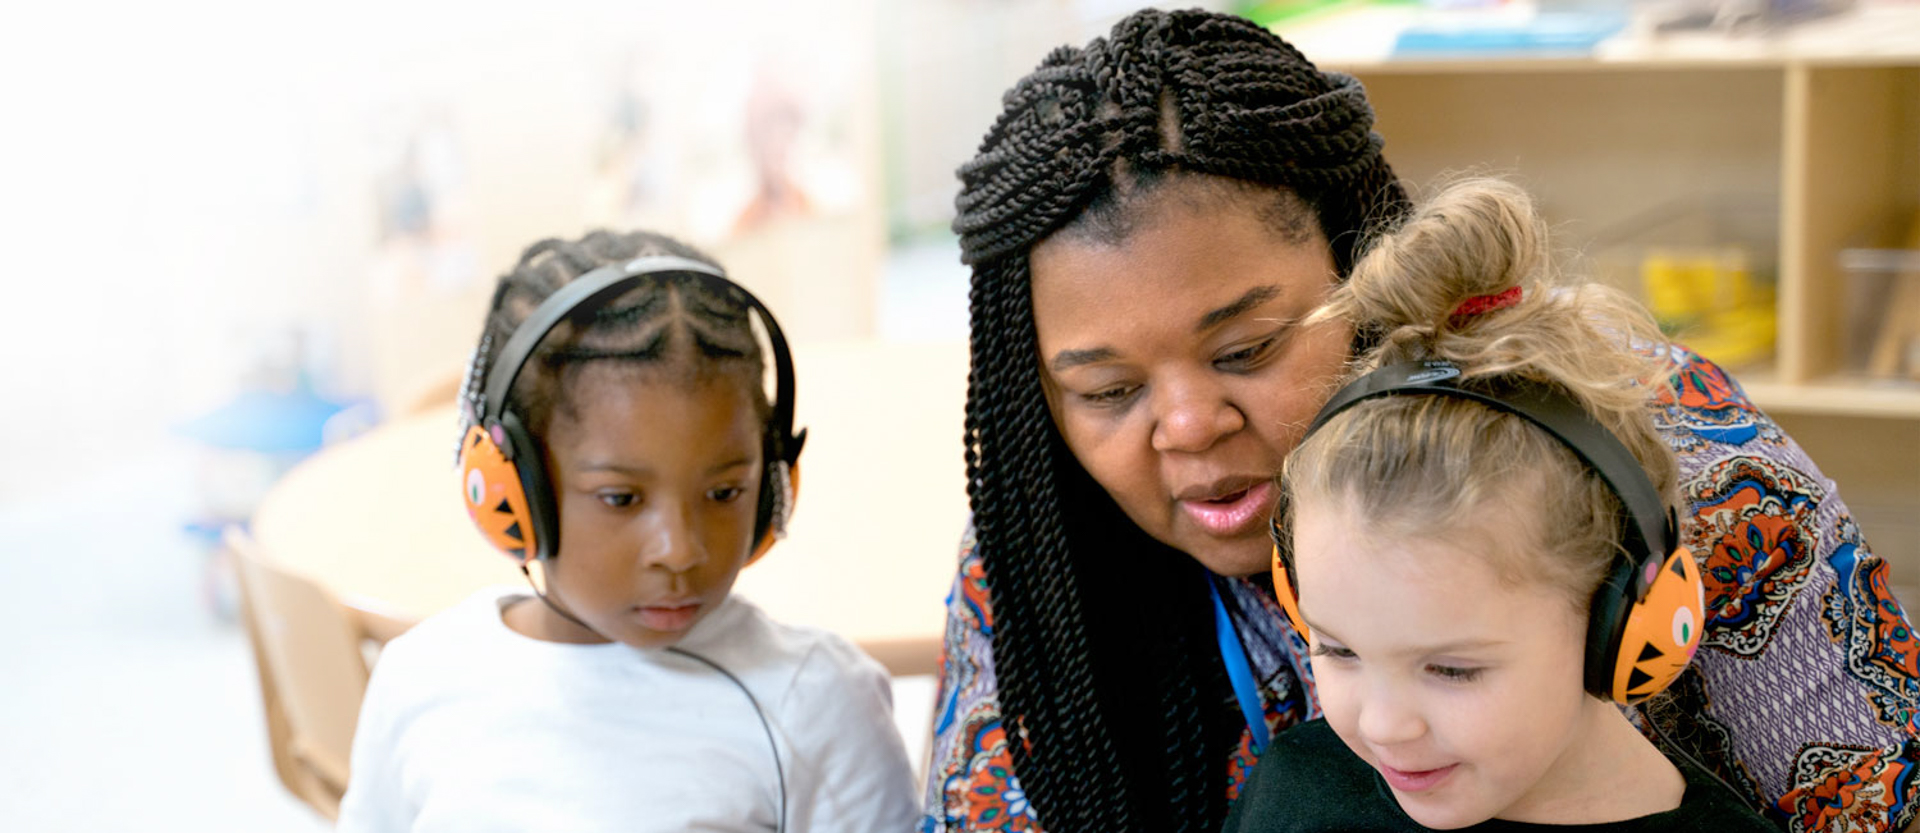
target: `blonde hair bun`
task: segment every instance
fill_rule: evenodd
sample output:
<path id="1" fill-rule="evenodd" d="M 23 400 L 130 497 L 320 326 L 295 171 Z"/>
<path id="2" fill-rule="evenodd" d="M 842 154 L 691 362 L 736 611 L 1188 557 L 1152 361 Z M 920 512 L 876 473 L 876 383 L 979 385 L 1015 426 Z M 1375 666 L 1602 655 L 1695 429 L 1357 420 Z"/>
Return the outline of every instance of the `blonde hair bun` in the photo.
<path id="1" fill-rule="evenodd" d="M 1419 205 L 1397 225 L 1375 235 L 1349 277 L 1339 314 L 1403 338 L 1435 337 L 1451 329 L 1474 326 L 1485 317 L 1453 315 L 1469 299 L 1520 288 L 1523 300 L 1535 299 L 1551 276 L 1546 223 L 1537 215 L 1531 196 L 1521 187 L 1497 178 L 1478 177 L 1456 181 Z"/>
<path id="2" fill-rule="evenodd" d="M 1465 378 L 1500 376 L 1551 385 L 1569 396 L 1628 448 L 1669 508 L 1678 499 L 1678 462 L 1654 423 L 1651 404 L 1671 375 L 1670 351 L 1648 313 L 1634 300 L 1603 284 L 1561 280 L 1549 252 L 1547 226 L 1524 189 L 1503 180 L 1478 177 L 1453 181 L 1372 240 L 1349 277 L 1308 320 L 1345 319 L 1371 347 L 1355 361 L 1354 376 L 1388 365 L 1437 358 L 1453 363 Z M 1535 536 L 1554 560 L 1536 574 L 1563 587 L 1582 610 L 1621 543 L 1621 502 L 1605 482 L 1538 426 L 1483 404 L 1445 397 L 1372 398 L 1332 417 L 1286 458 L 1283 475 L 1289 496 L 1333 496 L 1348 499 L 1373 530 L 1442 530 L 1492 500 L 1522 501 Z M 1456 315 L 1463 302 L 1475 297 L 1482 311 Z M 1499 296 L 1518 288 L 1518 301 Z"/>

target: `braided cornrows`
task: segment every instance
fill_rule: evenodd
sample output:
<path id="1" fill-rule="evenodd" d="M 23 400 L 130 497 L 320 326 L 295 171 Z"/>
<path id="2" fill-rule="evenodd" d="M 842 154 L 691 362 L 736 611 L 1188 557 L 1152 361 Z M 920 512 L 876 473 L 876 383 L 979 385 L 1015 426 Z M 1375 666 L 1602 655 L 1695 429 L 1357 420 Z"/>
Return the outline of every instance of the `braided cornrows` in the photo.
<path id="1" fill-rule="evenodd" d="M 993 639 L 995 674 L 1017 775 L 1041 824 L 1052 831 L 1216 830 L 1225 814 L 1225 765 L 1239 725 L 1211 637 L 1205 596 L 1191 558 L 1158 543 L 1134 526 L 1064 447 L 1047 409 L 1038 368 L 1028 253 L 1037 242 L 1081 218 L 1095 203 L 1122 202 L 1179 175 L 1210 174 L 1272 189 L 1277 198 L 1304 200 L 1333 246 L 1336 266 L 1345 275 L 1364 228 L 1403 212 L 1406 198 L 1383 158 L 1362 89 L 1348 76 L 1320 72 L 1291 46 L 1246 20 L 1196 11 L 1165 13 L 1148 9 L 1130 16 L 1083 48 L 1061 47 L 1010 91 L 977 156 L 961 167 L 955 231 L 973 275 L 970 293 L 971 360 L 965 430 L 969 498 L 997 621 Z"/>
<path id="2" fill-rule="evenodd" d="M 717 373 L 737 374 L 750 388 L 763 417 L 770 409 L 761 380 L 762 358 L 744 299 L 712 290 L 709 284 L 683 275 L 666 273 L 554 328 L 522 371 L 510 395 L 513 406 L 536 436 L 543 435 L 554 411 L 568 409 L 571 381 L 584 367 L 616 365 L 662 370 L 688 381 Z M 647 255 L 674 255 L 713 264 L 712 259 L 691 246 L 652 232 L 616 233 L 597 230 L 576 241 L 546 239 L 527 248 L 514 268 L 500 278 L 483 329 L 481 344 L 502 345 L 539 304 L 564 285 L 593 269 Z M 477 350 L 471 377 L 483 380 L 491 370 L 492 355 Z"/>
<path id="3" fill-rule="evenodd" d="M 1165 13 L 1147 10 L 1120 21 L 1107 39 L 1095 39 L 1083 49 L 1060 47 L 1005 95 L 1003 113 L 984 138 L 979 154 L 958 170 L 964 188 L 956 201 L 963 262 L 974 264 L 1010 255 L 1021 257 L 1037 241 L 1074 218 L 1099 189 L 1113 186 L 1117 168 L 1172 170 L 1212 174 L 1294 190 L 1315 207 L 1343 273 L 1350 265 L 1359 230 L 1404 211 L 1406 198 L 1380 152 L 1383 140 L 1371 130 L 1373 117 L 1359 83 L 1348 75 L 1320 72 L 1292 46 L 1247 20 L 1195 11 Z"/>

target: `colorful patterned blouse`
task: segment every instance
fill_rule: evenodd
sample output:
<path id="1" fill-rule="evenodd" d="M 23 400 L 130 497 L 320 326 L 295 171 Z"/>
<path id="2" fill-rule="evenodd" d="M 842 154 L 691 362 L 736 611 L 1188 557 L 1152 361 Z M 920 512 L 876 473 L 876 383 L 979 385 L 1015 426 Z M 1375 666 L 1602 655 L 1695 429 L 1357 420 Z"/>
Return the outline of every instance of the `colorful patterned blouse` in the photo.
<path id="1" fill-rule="evenodd" d="M 1736 382 L 1709 361 L 1676 346 L 1677 385 L 1656 401 L 1654 419 L 1680 459 L 1684 542 L 1701 561 L 1709 616 L 1694 665 L 1667 691 L 1633 710 L 1632 717 L 1664 747 L 1675 741 L 1741 792 L 1765 815 L 1792 831 L 1879 831 L 1900 829 L 1915 816 L 1920 753 L 1915 716 L 1920 699 L 1920 647 L 1890 586 L 1887 564 L 1873 555 L 1835 489 L 1796 443 L 1751 403 Z M 994 623 L 983 567 L 970 532 L 964 541 L 949 610 L 923 831 L 1040 831 L 1040 822 L 1021 790 L 1000 721 L 990 639 Z M 1261 686 L 1267 723 L 1273 732 L 1319 716 L 1306 651 L 1273 600 L 1243 580 L 1227 582 L 1226 600 Z M 1255 758 L 1247 732 L 1223 768 L 1221 787 L 1236 796 Z"/>

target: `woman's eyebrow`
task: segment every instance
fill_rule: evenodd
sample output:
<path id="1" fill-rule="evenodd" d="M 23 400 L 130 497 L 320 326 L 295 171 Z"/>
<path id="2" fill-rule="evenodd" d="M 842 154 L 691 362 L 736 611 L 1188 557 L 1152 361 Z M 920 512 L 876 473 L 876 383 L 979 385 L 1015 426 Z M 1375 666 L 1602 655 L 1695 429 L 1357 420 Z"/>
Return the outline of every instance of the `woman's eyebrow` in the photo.
<path id="1" fill-rule="evenodd" d="M 1278 285 L 1266 285 L 1251 289 L 1236 300 L 1222 307 L 1209 312 L 1202 316 L 1195 328 L 1195 333 L 1202 333 L 1226 321 L 1242 314 L 1280 295 L 1281 291 Z"/>
<path id="2" fill-rule="evenodd" d="M 1050 364 L 1051 369 L 1057 373 L 1079 366 L 1107 361 L 1116 357 L 1116 352 L 1109 347 L 1095 347 L 1097 348 L 1063 350 L 1055 354 Z"/>

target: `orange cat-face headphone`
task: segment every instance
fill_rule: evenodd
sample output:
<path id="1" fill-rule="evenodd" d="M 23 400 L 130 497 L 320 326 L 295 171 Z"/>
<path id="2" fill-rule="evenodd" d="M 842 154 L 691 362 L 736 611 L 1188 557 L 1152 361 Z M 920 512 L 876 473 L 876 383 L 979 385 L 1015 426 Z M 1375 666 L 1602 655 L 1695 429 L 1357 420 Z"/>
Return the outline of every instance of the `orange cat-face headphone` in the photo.
<path id="1" fill-rule="evenodd" d="M 1636 702 L 1665 689 L 1687 666 L 1698 645 L 1704 620 L 1704 590 L 1697 564 L 1688 549 L 1679 545 L 1676 517 L 1665 509 L 1645 470 L 1619 440 L 1570 397 L 1555 387 L 1508 378 L 1464 380 L 1458 367 L 1447 361 L 1429 360 L 1381 367 L 1344 387 L 1319 411 L 1306 432 L 1307 437 L 1346 408 L 1372 398 L 1390 395 L 1444 395 L 1470 399 L 1526 419 L 1568 447 L 1612 489 L 1628 513 L 1621 556 L 1614 559 L 1591 603 L 1585 649 L 1584 685 L 1590 693 L 1622 704 Z M 1309 632 L 1300 614 L 1286 551 L 1285 533 L 1276 522 L 1272 527 L 1275 542 L 1272 571 L 1278 597 L 1294 627 L 1304 636 Z"/>
<path id="2" fill-rule="evenodd" d="M 476 353 L 465 399 L 469 427 L 460 445 L 458 465 L 466 510 L 489 543 L 524 566 L 528 559 L 551 559 L 559 550 L 559 526 L 554 495 L 539 448 L 521 416 L 509 407 L 509 394 L 519 373 L 545 335 L 562 320 L 615 298 L 653 276 L 673 272 L 707 282 L 719 293 L 737 295 L 762 321 L 775 365 L 776 393 L 763 437 L 764 468 L 756 508 L 752 560 L 757 560 L 784 534 L 798 488 L 797 462 L 807 432 L 792 432 L 796 378 L 787 345 L 773 315 L 754 295 L 731 281 L 715 266 L 682 257 L 649 256 L 592 270 L 565 285 L 540 304 L 514 332 L 483 379 L 472 378 L 485 359 L 486 344 Z"/>

